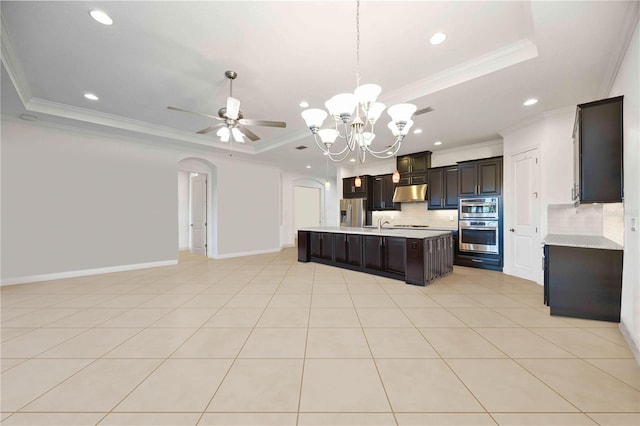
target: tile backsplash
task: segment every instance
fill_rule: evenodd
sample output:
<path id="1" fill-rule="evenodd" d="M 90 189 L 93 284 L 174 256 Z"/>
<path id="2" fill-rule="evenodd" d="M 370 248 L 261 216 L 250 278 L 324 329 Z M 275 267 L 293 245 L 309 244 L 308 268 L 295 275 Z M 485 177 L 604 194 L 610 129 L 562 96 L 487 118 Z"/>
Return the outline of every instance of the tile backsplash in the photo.
<path id="1" fill-rule="evenodd" d="M 449 229 L 453 230 L 457 229 L 458 223 L 458 214 L 457 210 L 427 210 L 427 202 L 418 202 L 414 203 L 401 203 L 401 211 L 384 211 L 372 213 L 373 225 L 377 224 L 379 218 L 389 221 L 393 225 L 427 225 L 432 228 L 441 229 Z"/>
<path id="2" fill-rule="evenodd" d="M 548 234 L 575 235 L 590 235 L 603 236 L 622 245 L 623 243 L 623 203 L 611 203 L 609 204 L 582 204 L 577 206 L 571 205 L 554 205 L 552 204 L 548 206 Z"/>

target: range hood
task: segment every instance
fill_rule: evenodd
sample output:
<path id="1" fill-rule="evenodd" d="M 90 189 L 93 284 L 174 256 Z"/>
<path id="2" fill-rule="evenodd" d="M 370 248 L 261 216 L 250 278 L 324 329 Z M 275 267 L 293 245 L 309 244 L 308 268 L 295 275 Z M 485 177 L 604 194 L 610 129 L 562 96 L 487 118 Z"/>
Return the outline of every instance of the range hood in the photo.
<path id="1" fill-rule="evenodd" d="M 422 202 L 426 200 L 427 184 L 419 184 L 420 185 L 397 186 L 394 192 L 393 202 Z"/>

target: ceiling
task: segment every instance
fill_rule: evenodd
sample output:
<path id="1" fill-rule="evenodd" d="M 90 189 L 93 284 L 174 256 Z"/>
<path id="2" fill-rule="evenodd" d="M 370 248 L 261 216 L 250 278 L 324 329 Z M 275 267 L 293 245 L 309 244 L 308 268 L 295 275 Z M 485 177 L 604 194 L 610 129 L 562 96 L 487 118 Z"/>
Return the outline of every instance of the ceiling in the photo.
<path id="1" fill-rule="evenodd" d="M 245 2 L 241 1 L 191 2 L 20 2 L 2 1 L 2 114 L 30 113 L 45 122 L 60 123 L 147 140 L 151 144 L 233 154 L 276 164 L 287 171 L 324 177 L 325 161 L 300 115 L 302 100 L 317 108 L 335 94 L 354 90 L 356 83 L 356 2 Z M 435 2 L 363 1 L 360 12 L 360 83 L 377 83 L 384 89 L 379 99 L 387 105 L 408 101 L 422 108 L 430 105 L 435 111 L 416 117 L 414 127 L 424 132 L 407 136 L 400 153 L 445 149 L 499 138 L 502 131 L 547 111 L 606 97 L 638 16 L 638 2 L 621 1 L 531 2 Z M 211 125 L 212 119 L 165 109 L 169 105 L 214 115 L 224 105 L 230 89 L 224 74 L 227 69 L 238 72 L 233 91 L 246 118 L 287 121 L 287 128 L 250 127 L 261 139 L 256 142 L 224 144 L 214 134 L 198 135 L 194 132 Z M 101 8 L 115 21 L 107 27 L 90 18 L 88 11 Z M 392 142 L 384 115 L 377 131 L 379 147 Z M 438 30 L 447 34 L 446 42 L 434 47 L 427 41 Z M 531 97 L 539 98 L 538 104 L 526 108 L 522 102 Z M 84 99 L 86 91 L 100 96 L 98 102 Z M 293 149 L 301 144 L 310 147 L 304 150 Z"/>

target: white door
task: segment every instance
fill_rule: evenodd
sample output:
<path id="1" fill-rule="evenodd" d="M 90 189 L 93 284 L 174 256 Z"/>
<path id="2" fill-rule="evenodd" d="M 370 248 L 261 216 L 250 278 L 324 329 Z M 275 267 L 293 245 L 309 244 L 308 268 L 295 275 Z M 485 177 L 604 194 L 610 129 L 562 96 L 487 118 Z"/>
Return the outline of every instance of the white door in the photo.
<path id="1" fill-rule="evenodd" d="M 541 251 L 538 234 L 539 220 L 538 207 L 539 203 L 537 166 L 538 160 L 538 150 L 534 149 L 512 156 L 512 170 L 514 193 L 513 201 L 514 205 L 513 223 L 509 225 L 509 231 L 513 240 L 514 275 L 526 279 L 537 281 L 541 266 Z"/>
<path id="2" fill-rule="evenodd" d="M 321 198 L 321 190 L 317 188 L 295 186 L 294 189 L 294 229 L 297 236 L 297 230 L 303 228 L 316 227 L 321 225 Z"/>
<path id="3" fill-rule="evenodd" d="M 207 226 L 207 179 L 206 175 L 200 173 L 191 176 L 191 191 L 190 204 L 191 254 L 206 255 L 206 250 L 207 244 L 206 240 Z"/>

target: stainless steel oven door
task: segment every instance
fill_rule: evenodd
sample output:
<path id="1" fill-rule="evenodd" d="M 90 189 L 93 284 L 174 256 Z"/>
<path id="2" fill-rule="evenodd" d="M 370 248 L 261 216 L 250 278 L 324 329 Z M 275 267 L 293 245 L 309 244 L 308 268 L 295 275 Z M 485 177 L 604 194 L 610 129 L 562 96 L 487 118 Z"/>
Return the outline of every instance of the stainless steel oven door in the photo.
<path id="1" fill-rule="evenodd" d="M 489 218 L 498 219 L 498 197 L 487 197 L 485 198 L 461 198 L 459 201 L 459 214 L 461 219 L 468 218 Z"/>
<path id="2" fill-rule="evenodd" d="M 459 220 L 459 250 L 462 252 L 473 252 L 482 253 L 499 254 L 499 221 L 473 220 Z"/>

